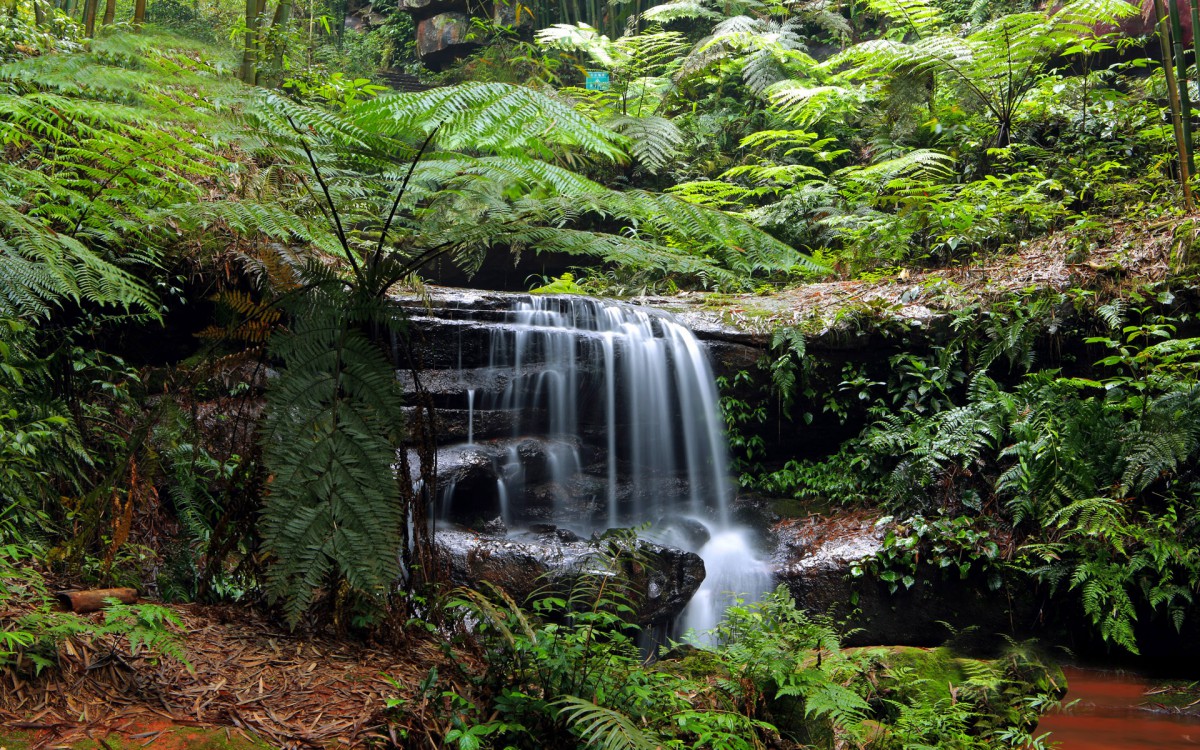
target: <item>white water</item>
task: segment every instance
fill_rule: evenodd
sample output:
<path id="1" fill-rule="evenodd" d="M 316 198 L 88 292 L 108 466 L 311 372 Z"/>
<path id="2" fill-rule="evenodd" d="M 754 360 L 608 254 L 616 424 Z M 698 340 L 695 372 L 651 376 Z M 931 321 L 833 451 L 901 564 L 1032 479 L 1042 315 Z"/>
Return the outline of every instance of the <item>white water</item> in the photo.
<path id="1" fill-rule="evenodd" d="M 739 601 L 749 603 L 757 600 L 772 587 L 772 576 L 765 562 L 759 559 L 752 545 L 750 536 L 745 529 L 731 528 L 722 529 L 718 526 L 713 529 L 713 537 L 697 551 L 705 562 L 707 576 L 682 615 L 683 631 L 694 631 L 694 640 L 702 644 L 711 642 L 708 632 L 715 628 L 726 609 Z"/>
<path id="2" fill-rule="evenodd" d="M 467 441 L 468 445 L 474 445 L 474 406 L 475 388 L 467 389 L 468 413 L 468 436 Z"/>
<path id="3" fill-rule="evenodd" d="M 529 297 L 518 303 L 491 335 L 485 382 L 504 383 L 502 389 L 467 389 L 469 443 L 475 442 L 475 411 L 500 410 L 514 415 L 513 436 L 545 435 L 547 473 L 553 488 L 554 518 L 583 533 L 614 527 L 653 524 L 648 536 L 663 539 L 672 534 L 669 518 L 684 516 L 704 523 L 711 538 L 695 551 L 705 560 L 707 579 L 683 615 L 684 627 L 705 630 L 714 626 L 733 599 L 753 601 L 770 588 L 770 576 L 753 547 L 751 533 L 732 524 L 730 506 L 734 492 L 729 476 L 728 452 L 713 374 L 703 348 L 690 330 L 666 313 L 639 307 L 578 297 Z M 508 527 L 521 524 L 526 471 L 514 442 L 498 467 L 497 489 L 502 517 Z M 567 490 L 586 468 L 582 448 L 604 465 L 590 474 L 603 480 L 603 510 L 588 518 L 579 514 L 577 499 Z M 688 548 L 687 534 L 677 534 L 669 543 Z"/>

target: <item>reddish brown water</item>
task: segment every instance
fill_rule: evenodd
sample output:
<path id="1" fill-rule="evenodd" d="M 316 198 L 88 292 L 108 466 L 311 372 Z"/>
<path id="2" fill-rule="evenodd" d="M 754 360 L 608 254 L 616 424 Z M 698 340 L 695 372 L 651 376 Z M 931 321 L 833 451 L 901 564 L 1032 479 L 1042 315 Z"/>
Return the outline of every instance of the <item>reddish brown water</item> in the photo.
<path id="1" fill-rule="evenodd" d="M 1064 750 L 1141 750 L 1200 747 L 1200 719 L 1163 711 L 1148 711 L 1144 706 L 1155 703 L 1154 696 L 1147 696 L 1148 683 L 1136 675 L 1069 668 L 1064 668 L 1069 684 L 1069 690 L 1064 702 L 1079 701 L 1064 713 L 1054 712 L 1042 718 L 1037 733 L 1052 732 L 1050 740 Z"/>

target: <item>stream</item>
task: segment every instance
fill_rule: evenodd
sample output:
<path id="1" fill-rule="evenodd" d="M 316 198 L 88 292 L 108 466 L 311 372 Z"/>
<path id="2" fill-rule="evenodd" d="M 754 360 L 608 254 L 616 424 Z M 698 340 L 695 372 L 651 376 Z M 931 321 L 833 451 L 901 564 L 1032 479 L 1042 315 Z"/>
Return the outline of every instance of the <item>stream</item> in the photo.
<path id="1" fill-rule="evenodd" d="M 1200 747 L 1200 716 L 1184 715 L 1167 708 L 1158 708 L 1154 705 L 1162 703 L 1153 695 L 1146 695 L 1153 684 L 1136 674 L 1064 667 L 1069 686 L 1063 705 L 1078 701 L 1063 712 L 1051 712 L 1039 722 L 1038 733 L 1051 732 L 1050 742 L 1063 750 L 1143 750 L 1173 748 Z"/>

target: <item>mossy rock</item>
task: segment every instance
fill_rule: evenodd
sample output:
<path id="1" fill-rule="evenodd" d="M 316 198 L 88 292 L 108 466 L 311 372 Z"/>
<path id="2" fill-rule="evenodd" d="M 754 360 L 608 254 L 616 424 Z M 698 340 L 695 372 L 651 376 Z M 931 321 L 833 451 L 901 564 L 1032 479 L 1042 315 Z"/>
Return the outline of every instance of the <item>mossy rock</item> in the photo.
<path id="1" fill-rule="evenodd" d="M 789 498 L 773 499 L 768 506 L 772 512 L 782 518 L 798 518 L 806 516 L 810 513 L 809 506 L 800 500 Z"/>
<path id="2" fill-rule="evenodd" d="M 657 664 L 657 668 L 663 671 L 693 680 L 704 681 L 717 677 L 728 677 L 729 673 L 723 660 L 714 652 L 697 648 L 689 645 L 682 645 L 676 647 L 667 653 Z"/>

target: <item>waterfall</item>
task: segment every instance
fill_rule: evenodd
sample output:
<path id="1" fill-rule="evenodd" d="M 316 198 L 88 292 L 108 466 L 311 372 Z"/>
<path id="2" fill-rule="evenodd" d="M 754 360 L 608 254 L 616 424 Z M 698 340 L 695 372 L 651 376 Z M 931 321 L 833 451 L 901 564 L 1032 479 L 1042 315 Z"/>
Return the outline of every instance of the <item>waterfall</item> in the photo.
<path id="1" fill-rule="evenodd" d="M 469 375 L 461 370 L 461 336 L 458 373 L 468 408 L 467 444 L 482 447 L 477 425 L 483 413 L 502 413 L 510 418 L 512 440 L 495 449 L 492 460 L 497 476 L 495 490 L 502 520 L 509 529 L 550 521 L 583 534 L 618 526 L 649 526 L 643 533 L 651 539 L 699 553 L 706 563 L 706 580 L 684 614 L 684 627 L 712 628 L 734 595 L 752 601 L 770 587 L 770 577 L 756 552 L 749 531 L 734 524 L 728 451 L 713 374 L 703 347 L 689 329 L 667 313 L 636 306 L 581 297 L 530 296 L 499 312 L 486 341 L 486 367 Z M 448 485 L 441 501 L 446 512 L 455 505 L 461 486 Z"/>

